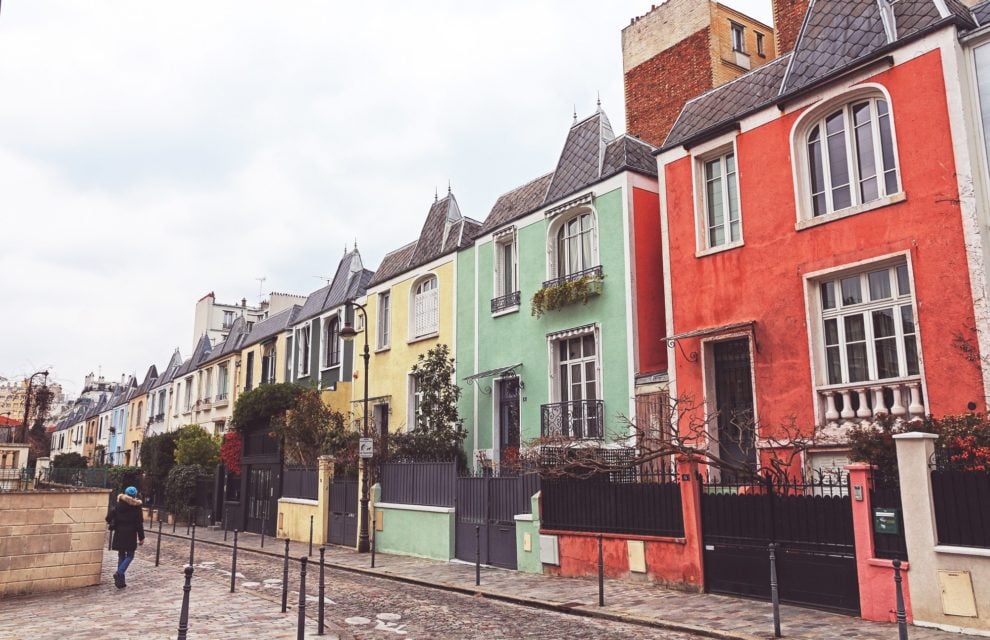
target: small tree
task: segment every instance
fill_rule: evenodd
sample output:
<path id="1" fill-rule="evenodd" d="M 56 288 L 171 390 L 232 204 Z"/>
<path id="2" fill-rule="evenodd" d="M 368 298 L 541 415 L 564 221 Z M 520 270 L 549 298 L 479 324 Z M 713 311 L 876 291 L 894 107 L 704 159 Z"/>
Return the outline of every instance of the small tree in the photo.
<path id="1" fill-rule="evenodd" d="M 232 418 L 232 427 L 243 435 L 253 430 L 275 428 L 273 421 L 280 419 L 284 416 L 285 412 L 294 407 L 296 399 L 305 387 L 288 383 L 262 385 L 251 391 L 241 394 L 236 402 Z"/>
<path id="2" fill-rule="evenodd" d="M 207 469 L 214 466 L 219 462 L 220 438 L 212 435 L 199 425 L 188 425 L 179 429 L 175 449 L 175 462 L 180 465 L 197 465 Z"/>
<path id="3" fill-rule="evenodd" d="M 51 468 L 72 469 L 80 469 L 88 467 L 88 462 L 87 458 L 80 454 L 75 452 L 57 454 L 51 461 Z"/>
<path id="4" fill-rule="evenodd" d="M 198 465 L 190 465 L 176 464 L 170 471 L 166 483 L 165 495 L 167 508 L 173 513 L 178 514 L 187 511 L 194 504 L 197 493 L 197 483 L 200 479 L 209 478 L 209 473 L 202 467 Z"/>
<path id="5" fill-rule="evenodd" d="M 141 466 L 145 473 L 145 485 L 143 489 L 145 493 L 156 496 L 156 503 L 160 504 L 157 498 L 163 496 L 166 482 L 169 472 L 175 464 L 175 450 L 179 432 L 175 431 L 145 437 L 140 450 L 140 458 Z"/>
<path id="6" fill-rule="evenodd" d="M 315 464 L 317 457 L 322 454 L 336 454 L 341 447 L 346 445 L 346 419 L 344 414 L 329 407 L 323 402 L 318 391 L 310 388 L 305 388 L 298 393 L 292 407 L 286 411 L 282 417 L 276 417 L 273 422 L 276 433 L 283 437 L 287 461 L 293 461 L 310 465 Z"/>
<path id="7" fill-rule="evenodd" d="M 454 360 L 447 345 L 439 344 L 420 356 L 412 369 L 419 395 L 418 409 L 412 430 L 406 434 L 397 434 L 389 438 L 394 455 L 401 457 L 445 459 L 457 459 L 461 467 L 466 465 L 462 444 L 467 434 L 457 409 L 461 389 L 455 382 Z"/>

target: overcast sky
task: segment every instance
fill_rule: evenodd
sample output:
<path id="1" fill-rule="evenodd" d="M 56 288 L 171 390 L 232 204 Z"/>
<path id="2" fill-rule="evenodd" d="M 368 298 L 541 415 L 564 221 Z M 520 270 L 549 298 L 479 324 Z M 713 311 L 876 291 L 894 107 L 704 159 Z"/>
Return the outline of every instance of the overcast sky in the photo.
<path id="1" fill-rule="evenodd" d="M 437 188 L 444 192 L 450 179 L 463 214 L 483 220 L 498 195 L 554 168 L 576 104 L 579 117 L 594 110 L 597 91 L 617 133 L 624 130 L 620 31 L 634 17 L 651 9 L 645 0 L 466 2 L 339 2 L 3 0 L 0 16 L 0 142 L 0 376 L 14 379 L 47 367 L 71 394 L 78 393 L 87 372 L 100 370 L 109 378 L 163 366 L 177 346 L 186 358 L 191 352 L 194 303 L 211 290 L 223 301 L 258 300 L 260 276 L 264 290 L 308 294 L 333 272 L 345 246 L 357 241 L 367 267 L 375 269 L 383 254 L 416 238 Z M 726 3 L 770 23 L 770 0 L 738 0 Z"/>

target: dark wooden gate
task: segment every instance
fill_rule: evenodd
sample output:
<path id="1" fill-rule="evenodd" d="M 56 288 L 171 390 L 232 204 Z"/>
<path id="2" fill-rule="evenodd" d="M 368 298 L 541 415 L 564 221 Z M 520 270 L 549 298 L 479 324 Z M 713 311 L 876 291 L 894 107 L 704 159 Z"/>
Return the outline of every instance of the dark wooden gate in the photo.
<path id="1" fill-rule="evenodd" d="M 246 468 L 246 502 L 245 525 L 247 531 L 260 534 L 263 530 L 267 535 L 274 535 L 278 509 L 277 504 L 278 498 L 279 464 L 252 464 Z"/>
<path id="2" fill-rule="evenodd" d="M 458 477 L 456 481 L 455 516 L 455 557 L 461 560 L 474 562 L 479 542 L 481 563 L 511 569 L 517 569 L 516 554 L 515 515 L 531 512 L 530 499 L 539 489 L 539 476 L 532 474 L 499 477 L 490 475 Z"/>
<path id="3" fill-rule="evenodd" d="M 776 543 L 777 574 L 780 600 L 787 603 L 847 613 L 860 614 L 851 502 L 847 477 L 840 480 L 824 477 L 816 480 L 782 481 L 767 480 L 751 483 L 705 482 L 701 495 L 705 582 L 708 592 L 770 599 L 769 544 Z"/>
<path id="4" fill-rule="evenodd" d="M 358 504 L 359 490 L 357 476 L 335 476 L 331 482 L 330 493 L 330 499 L 329 530 L 328 541 L 333 544 L 355 547 L 357 540 Z"/>

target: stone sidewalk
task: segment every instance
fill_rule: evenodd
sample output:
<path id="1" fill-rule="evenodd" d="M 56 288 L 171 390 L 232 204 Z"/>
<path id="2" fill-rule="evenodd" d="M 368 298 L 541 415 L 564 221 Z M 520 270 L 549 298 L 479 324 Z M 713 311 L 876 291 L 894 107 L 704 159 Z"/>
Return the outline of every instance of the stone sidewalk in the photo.
<path id="1" fill-rule="evenodd" d="M 370 554 L 360 554 L 349 548 L 330 545 L 326 549 L 327 566 L 470 594 L 478 594 L 514 603 L 583 615 L 685 631 L 728 640 L 751 640 L 772 638 L 772 608 L 767 602 L 708 594 L 696 594 L 667 589 L 639 581 L 606 579 L 605 584 L 605 607 L 598 607 L 597 580 L 536 575 L 490 567 L 482 567 L 480 588 L 475 586 L 475 569 L 473 565 L 457 562 L 446 562 L 386 554 L 376 554 L 376 569 L 370 566 Z M 858 618 L 781 604 L 782 633 L 784 637 L 806 640 L 895 640 L 898 636 L 896 625 L 870 622 Z M 262 550 L 260 535 L 245 533 L 239 535 L 239 547 L 278 556 L 284 553 L 284 541 L 267 537 Z M 909 626 L 911 640 L 959 640 L 968 636 L 919 627 Z M 227 542 L 223 543 L 224 531 L 196 529 L 197 543 L 232 544 L 233 534 L 229 533 Z M 294 541 L 290 543 L 290 557 L 296 559 L 309 553 L 308 544 Z M 167 526 L 164 534 L 185 537 L 186 530 L 180 527 L 174 535 Z M 147 538 L 153 550 L 158 523 Z M 312 560 L 319 560 L 318 545 L 314 545 Z"/>
<path id="2" fill-rule="evenodd" d="M 117 552 L 104 551 L 102 574 L 103 584 L 61 592 L 6 598 L 0 602 L 0 638 L 7 640 L 171 640 L 176 639 L 183 592 L 184 574 L 177 566 L 154 568 L 154 557 L 146 552 L 150 547 L 153 551 L 154 536 L 149 536 L 144 547 L 127 571 L 127 587 L 120 590 L 114 587 L 112 575 L 116 568 Z M 297 637 L 297 614 L 294 609 L 283 615 L 278 606 L 247 591 L 232 594 L 219 582 L 198 577 L 194 574 L 190 593 L 189 640 L 242 640 L 247 637 L 281 640 L 291 640 Z M 331 627 L 322 638 L 329 640 L 351 639 L 351 634 Z M 307 624 L 307 637 L 316 637 L 314 622 Z"/>

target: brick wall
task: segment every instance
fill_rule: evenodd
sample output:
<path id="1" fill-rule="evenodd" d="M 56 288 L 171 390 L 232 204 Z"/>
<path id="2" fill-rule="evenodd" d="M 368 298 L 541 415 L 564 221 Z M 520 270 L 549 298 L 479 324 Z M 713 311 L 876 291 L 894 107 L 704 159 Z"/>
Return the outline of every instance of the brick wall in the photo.
<path id="1" fill-rule="evenodd" d="M 4 514 L 0 528 L 0 599 L 14 595 L 69 589 L 99 584 L 106 530 L 105 517 L 108 506 L 108 491 L 103 490 L 53 492 L 43 491 L 0 493 L 0 513 Z"/>
<path id="2" fill-rule="evenodd" d="M 810 0 L 773 0 L 773 8 L 774 24 L 776 35 L 777 51 L 780 56 L 793 50 L 794 46 Z"/>
<path id="3" fill-rule="evenodd" d="M 686 101 L 712 87 L 712 75 L 709 46 L 709 29 L 705 27 L 625 73 L 625 97 L 628 132 L 655 146 L 662 144 Z"/>

